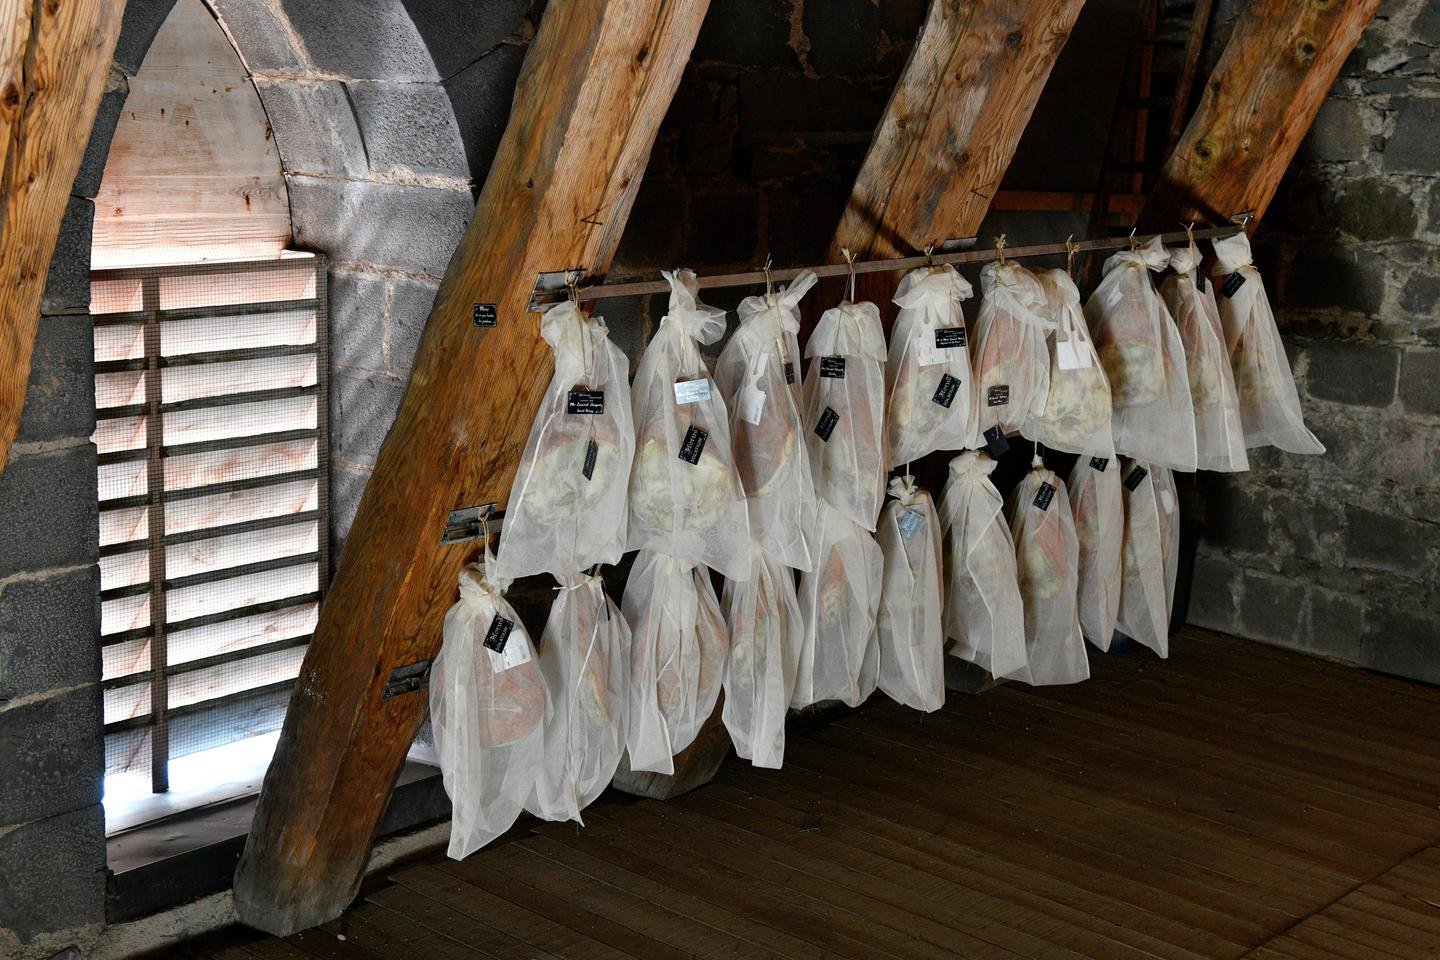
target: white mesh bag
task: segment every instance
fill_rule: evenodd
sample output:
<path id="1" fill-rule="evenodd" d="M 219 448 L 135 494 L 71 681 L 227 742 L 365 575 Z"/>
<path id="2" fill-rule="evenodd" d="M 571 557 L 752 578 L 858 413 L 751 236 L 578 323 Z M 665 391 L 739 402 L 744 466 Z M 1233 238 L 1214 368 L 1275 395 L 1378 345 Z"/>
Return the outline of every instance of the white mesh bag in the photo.
<path id="1" fill-rule="evenodd" d="M 1116 459 L 1081 456 L 1073 467 L 1067 484 L 1079 551 L 1078 609 L 1082 635 L 1103 652 L 1110 648 L 1117 620 L 1121 589 L 1121 548 L 1124 535 L 1124 511 L 1121 492 L 1121 465 Z"/>
<path id="2" fill-rule="evenodd" d="M 543 751 L 543 727 L 549 708 L 545 683 L 524 625 L 502 595 L 509 584 L 496 575 L 494 558 L 487 548 L 483 566 L 471 564 L 459 576 L 460 598 L 444 617 L 442 650 L 433 662 L 429 687 L 429 703 L 435 750 L 453 810 L 448 856 L 460 860 L 504 833 L 516 820 L 533 788 Z"/>
<path id="3" fill-rule="evenodd" d="M 793 691 L 804 628 L 799 609 L 794 572 L 759 547 L 752 559 L 750 577 L 745 581 L 725 581 L 722 600 L 730 630 L 730 654 L 725 667 L 722 717 L 738 755 L 759 767 L 780 768 L 783 758 L 786 716 Z"/>
<path id="4" fill-rule="evenodd" d="M 1089 677 L 1088 661 L 1077 612 L 1078 573 L 1078 544 L 1065 483 L 1052 471 L 1045 468 L 1037 454 L 1030 471 L 1012 491 L 1008 503 L 1011 534 L 1016 546 L 1018 582 L 1023 605 L 1028 668 L 1021 678 L 1035 685 L 1067 684 L 1085 680 Z"/>
<path id="5" fill-rule="evenodd" d="M 746 298 L 739 306 L 740 323 L 720 355 L 715 376 L 729 410 L 733 455 L 747 499 L 752 536 L 769 555 L 796 569 L 809 569 L 813 563 L 811 540 L 815 518 L 815 493 L 799 400 L 799 301 L 816 281 L 814 272 L 805 271 L 780 292 Z"/>
<path id="6" fill-rule="evenodd" d="M 1295 454 L 1323 454 L 1325 449 L 1305 425 L 1295 385 L 1263 283 L 1253 264 L 1249 239 L 1243 232 L 1214 242 L 1219 312 L 1232 367 L 1247 447 L 1270 445 Z"/>
<path id="7" fill-rule="evenodd" d="M 982 302 L 975 326 L 974 369 L 976 436 L 970 446 L 981 446 L 981 437 L 996 426 L 1005 434 L 1022 431 L 1033 410 L 1043 410 L 1048 390 L 1049 364 L 1046 337 L 1050 324 L 1044 290 L 1035 275 L 1014 261 L 990 261 L 981 270 Z"/>
<path id="8" fill-rule="evenodd" d="M 943 623 L 947 640 L 954 641 L 949 654 L 973 662 L 997 679 L 1021 674 L 1026 668 L 1024 613 L 1018 585 L 1015 546 L 1002 515 L 1003 499 L 988 478 L 996 463 L 979 451 L 965 451 L 951 461 L 940 507 L 945 575 Z"/>
<path id="9" fill-rule="evenodd" d="M 551 716 L 544 726 L 543 760 L 526 810 L 543 820 L 583 822 L 580 813 L 610 784 L 626 744 L 627 674 L 630 668 L 630 631 L 618 608 L 605 594 L 599 577 L 576 573 L 562 579 L 541 638 L 539 661 L 552 704 Z"/>
<path id="10" fill-rule="evenodd" d="M 695 296 L 695 275 L 689 271 L 663 274 L 672 286 L 668 311 L 641 358 L 632 391 L 637 450 L 630 480 L 628 550 L 659 551 L 679 560 L 708 565 L 728 577 L 741 578 L 747 575 L 750 551 L 746 501 L 733 458 L 726 407 L 719 390 L 714 388 L 697 344 L 717 341 L 725 331 L 724 312 L 699 303 Z"/>
<path id="11" fill-rule="evenodd" d="M 847 302 L 824 312 L 804 351 L 810 360 L 803 384 L 803 404 L 807 444 L 818 498 L 869 532 L 874 530 L 883 498 L 886 470 L 883 445 L 886 346 L 877 305 L 869 302 Z"/>
<path id="12" fill-rule="evenodd" d="M 1187 376 L 1185 357 L 1178 332 L 1149 274 L 1164 269 L 1169 257 L 1158 236 L 1142 247 L 1114 254 L 1104 263 L 1104 277 L 1085 305 L 1085 316 L 1111 387 L 1113 442 L 1118 453 L 1192 472 L 1196 465 L 1195 423 Z"/>
<path id="13" fill-rule="evenodd" d="M 1046 295 L 1047 311 L 1055 327 L 1049 337 L 1049 373 L 1048 388 L 1043 406 L 1032 415 L 1024 428 L 1025 435 L 1049 448 L 1078 454 L 1113 457 L 1114 451 L 1111 429 L 1112 412 L 1109 383 L 1089 335 L 1080 303 L 1080 294 L 1071 276 L 1063 269 L 1041 271 L 1038 276 Z"/>
<path id="14" fill-rule="evenodd" d="M 689 745 L 714 710 L 721 687 L 729 643 L 726 628 L 706 569 L 647 549 L 637 556 L 622 601 L 622 612 L 632 631 L 627 746 L 631 770 L 673 774 L 673 757 Z"/>
<path id="15" fill-rule="evenodd" d="M 892 477 L 888 491 L 893 498 L 882 512 L 876 536 L 883 558 L 883 578 L 877 628 L 879 660 L 878 689 L 899 703 L 930 713 L 944 705 L 944 642 L 941 583 L 943 577 L 940 521 L 930 495 L 915 485 L 912 476 Z"/>
<path id="16" fill-rule="evenodd" d="M 1173 478 L 1166 468 L 1134 462 L 1128 465 L 1122 483 L 1125 518 L 1124 538 L 1122 546 L 1122 583 L 1117 630 L 1153 650 L 1162 657 L 1168 657 L 1169 622 L 1178 562 L 1178 517 Z"/>
<path id="17" fill-rule="evenodd" d="M 1248 470 L 1248 460 L 1236 389 L 1212 287 L 1198 272 L 1200 254 L 1195 244 L 1170 249 L 1170 266 L 1175 272 L 1164 281 L 1160 292 L 1177 326 L 1186 357 L 1188 382 L 1194 411 L 1198 469 L 1231 472 Z"/>
<path id="18" fill-rule="evenodd" d="M 499 550 L 499 575 L 509 579 L 546 572 L 559 576 L 600 563 L 617 563 L 625 549 L 628 481 L 635 443 L 626 355 L 610 341 L 602 318 L 587 318 L 572 301 L 550 308 L 540 320 L 540 333 L 555 352 L 555 371 L 535 419 L 511 489 Z"/>
<path id="19" fill-rule="evenodd" d="M 892 467 L 914 461 L 935 450 L 959 449 L 970 445 L 974 432 L 971 407 L 973 394 L 966 327 L 960 304 L 972 295 L 972 286 L 949 265 L 920 268 L 904 275 L 893 301 L 900 308 L 891 332 L 887 362 L 886 445 L 888 465 Z"/>
<path id="20" fill-rule="evenodd" d="M 825 700 L 839 700 L 850 706 L 858 706 L 876 689 L 878 657 L 875 635 L 884 560 L 873 536 L 822 500 L 819 511 L 820 519 L 816 569 L 801 574 L 799 601 L 804 630 L 791 705 L 798 708 Z"/>

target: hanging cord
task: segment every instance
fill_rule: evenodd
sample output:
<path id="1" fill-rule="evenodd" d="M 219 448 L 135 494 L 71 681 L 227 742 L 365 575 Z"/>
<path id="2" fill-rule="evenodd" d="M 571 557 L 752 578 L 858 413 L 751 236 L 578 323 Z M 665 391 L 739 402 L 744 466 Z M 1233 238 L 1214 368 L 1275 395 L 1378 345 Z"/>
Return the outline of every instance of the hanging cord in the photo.
<path id="1" fill-rule="evenodd" d="M 842 248 L 842 253 L 848 268 L 848 302 L 854 303 L 856 285 L 855 254 L 848 248 Z"/>
<path id="2" fill-rule="evenodd" d="M 927 244 L 923 250 L 927 262 L 927 266 L 933 268 L 935 264 L 933 255 L 934 245 L 932 244 Z"/>
<path id="3" fill-rule="evenodd" d="M 1066 258 L 1066 271 L 1069 276 L 1073 278 L 1074 274 L 1074 262 L 1078 248 L 1074 242 L 1074 234 L 1073 233 L 1065 240 Z"/>
<path id="4" fill-rule="evenodd" d="M 772 255 L 767 251 L 765 262 L 762 269 L 765 276 L 765 297 L 767 306 L 773 306 L 773 288 L 772 265 Z"/>
<path id="5" fill-rule="evenodd" d="M 1043 444 L 1037 441 L 1034 444 L 1031 467 L 1034 468 L 1040 468 L 1044 466 L 1043 457 Z"/>
<path id="6" fill-rule="evenodd" d="M 1129 249 L 1131 252 L 1138 250 L 1140 245 L 1136 235 L 1138 227 L 1133 227 L 1128 237 Z"/>
<path id="7" fill-rule="evenodd" d="M 1005 253 L 1004 253 L 1007 242 L 1006 234 L 1002 233 L 995 240 L 996 258 L 997 266 L 1003 267 L 1006 263 Z"/>

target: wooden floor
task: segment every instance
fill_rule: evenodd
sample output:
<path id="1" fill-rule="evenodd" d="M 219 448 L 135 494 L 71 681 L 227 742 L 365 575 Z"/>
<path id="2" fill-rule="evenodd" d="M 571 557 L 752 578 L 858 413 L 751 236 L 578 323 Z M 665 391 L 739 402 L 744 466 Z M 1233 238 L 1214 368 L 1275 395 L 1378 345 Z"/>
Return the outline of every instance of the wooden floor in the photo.
<path id="1" fill-rule="evenodd" d="M 1095 679 L 1075 687 L 1037 689 L 1013 684 L 922 717 L 878 696 L 862 709 L 790 734 L 784 771 L 760 771 L 731 759 L 713 784 L 669 804 L 606 797 L 586 814 L 586 825 L 532 825 L 461 863 L 435 857 L 368 886 L 356 906 L 336 922 L 283 941 L 259 939 L 189 952 L 240 960 L 562 957 L 589 960 L 953 958 L 1359 960 L 1440 956 L 1440 691 L 1197 630 L 1177 639 L 1169 663 L 1144 654 L 1091 658 Z"/>

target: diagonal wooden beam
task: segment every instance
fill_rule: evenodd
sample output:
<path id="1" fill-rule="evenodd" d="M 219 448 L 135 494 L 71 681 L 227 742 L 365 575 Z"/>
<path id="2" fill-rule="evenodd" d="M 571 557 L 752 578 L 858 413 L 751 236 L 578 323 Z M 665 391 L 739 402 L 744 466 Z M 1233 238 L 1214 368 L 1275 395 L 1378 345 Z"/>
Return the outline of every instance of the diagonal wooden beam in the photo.
<path id="1" fill-rule="evenodd" d="M 476 543 L 441 547 L 440 538 L 448 510 L 505 499 L 553 361 L 526 306 L 538 271 L 582 266 L 601 274 L 611 261 L 655 136 L 693 46 L 709 0 L 568 0 L 549 6 L 517 84 L 514 110 L 468 229 L 443 282 L 426 328 L 405 398 L 365 492 L 296 687 L 233 888 L 241 921 L 272 933 L 287 934 L 338 916 L 357 891 L 373 835 L 427 705 L 424 691 L 381 698 L 390 670 L 435 656 L 444 612 L 455 599 L 457 572 L 476 552 Z M 488 330 L 472 324 L 473 304 L 498 304 L 498 326 Z"/>
<path id="2" fill-rule="evenodd" d="M 122 0 L 0 0 L 0 207 L 0 472 L 4 467 L 18 430 L 26 393 L 42 294 L 70 191 L 81 164 L 113 56 L 125 6 Z"/>
<path id="3" fill-rule="evenodd" d="M 1141 229 L 1168 227 L 1178 220 L 1220 222 L 1236 213 L 1253 212 L 1256 221 L 1262 216 L 1343 64 L 1374 15 L 1380 0 L 1252 0 L 1241 16 L 1207 84 L 1197 109 L 1163 168 L 1155 190 L 1141 217 Z"/>

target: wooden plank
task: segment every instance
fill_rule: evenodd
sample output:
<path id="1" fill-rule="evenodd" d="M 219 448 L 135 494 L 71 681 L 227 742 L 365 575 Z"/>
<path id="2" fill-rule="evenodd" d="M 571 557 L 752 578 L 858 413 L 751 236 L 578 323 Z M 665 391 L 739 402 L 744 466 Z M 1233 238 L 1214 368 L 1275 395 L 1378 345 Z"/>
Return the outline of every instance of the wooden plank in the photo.
<path id="1" fill-rule="evenodd" d="M 4 467 L 16 435 L 26 395 L 41 297 L 71 188 L 80 167 L 110 67 L 125 4 L 103 0 L 56 3 L 51 0 L 10 0 L 0 5 L 0 140 L 4 163 L 0 170 L 0 333 L 0 472 Z"/>
<path id="2" fill-rule="evenodd" d="M 439 540 L 449 510 L 487 502 L 504 502 L 552 363 L 550 350 L 538 335 L 538 316 L 524 314 L 537 272 L 570 266 L 603 273 L 613 255 L 656 133 L 693 45 L 709 0 L 573 0 L 549 10 L 527 55 L 513 113 L 469 227 L 440 290 L 419 349 L 410 385 L 359 508 L 291 704 L 235 882 L 236 906 L 244 923 L 283 934 L 331 919 L 354 897 L 377 823 L 425 709 L 424 693 L 380 699 L 391 669 L 435 656 L 460 567 L 477 554 L 475 543 L 441 547 Z M 499 326 L 477 329 L 470 320 L 474 303 L 498 304 Z"/>
<path id="3" fill-rule="evenodd" d="M 1181 221 L 1219 222 L 1241 212 L 1253 212 L 1257 221 L 1262 216 L 1341 67 L 1375 13 L 1380 0 L 1320 2 L 1313 0 L 1256 0 L 1246 6 L 1204 90 L 1201 101 L 1160 174 L 1151 199 L 1141 217 L 1142 230 Z"/>

